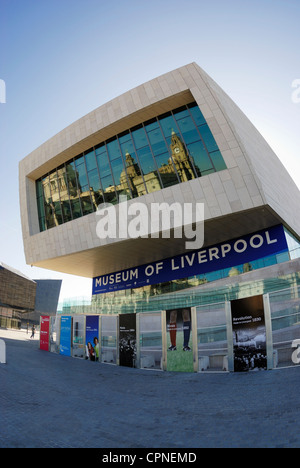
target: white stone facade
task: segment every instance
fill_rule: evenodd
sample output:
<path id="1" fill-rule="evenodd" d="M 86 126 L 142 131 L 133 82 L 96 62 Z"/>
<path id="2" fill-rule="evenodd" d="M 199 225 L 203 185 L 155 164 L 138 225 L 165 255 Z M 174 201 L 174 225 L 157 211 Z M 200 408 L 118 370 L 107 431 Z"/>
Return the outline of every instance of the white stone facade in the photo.
<path id="1" fill-rule="evenodd" d="M 170 72 L 142 85 L 103 105 L 74 123 L 46 142 L 21 161 L 19 167 L 21 216 L 26 263 L 80 276 L 93 277 L 168 257 L 184 252 L 184 242 L 178 238 L 172 241 L 162 239 L 100 240 L 96 233 L 97 215 L 91 214 L 40 233 L 37 208 L 35 180 L 71 158 L 99 143 L 146 120 L 185 104 L 196 101 L 206 120 L 223 156 L 227 169 L 140 197 L 146 205 L 156 202 L 203 202 L 205 206 L 205 245 L 210 245 L 270 226 L 282 223 L 296 236 L 300 236 L 300 219 L 299 215 L 300 193 L 287 171 L 267 143 L 237 106 L 197 64 L 193 63 Z"/>

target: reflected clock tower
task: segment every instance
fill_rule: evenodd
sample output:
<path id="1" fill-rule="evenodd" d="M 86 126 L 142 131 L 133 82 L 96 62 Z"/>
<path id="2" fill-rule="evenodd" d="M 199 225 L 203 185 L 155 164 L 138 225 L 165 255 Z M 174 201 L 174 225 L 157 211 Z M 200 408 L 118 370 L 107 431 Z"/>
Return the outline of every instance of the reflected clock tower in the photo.
<path id="1" fill-rule="evenodd" d="M 181 181 L 184 182 L 195 178 L 195 176 L 190 156 L 188 155 L 185 147 L 179 136 L 172 130 L 171 142 L 170 147 L 174 164 L 175 166 Z"/>

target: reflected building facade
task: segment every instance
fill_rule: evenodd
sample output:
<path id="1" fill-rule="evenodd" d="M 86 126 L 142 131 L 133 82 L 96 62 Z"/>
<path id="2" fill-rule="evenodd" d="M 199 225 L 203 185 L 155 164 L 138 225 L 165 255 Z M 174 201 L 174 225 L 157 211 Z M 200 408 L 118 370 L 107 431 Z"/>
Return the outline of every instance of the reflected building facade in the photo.
<path id="1" fill-rule="evenodd" d="M 125 196 L 128 200 L 142 196 L 222 170 L 226 169 L 226 165 L 212 134 L 196 102 L 192 102 L 173 111 L 146 122 L 93 147 L 40 178 L 36 183 L 39 222 L 41 231 L 54 227 L 94 212 L 101 203 L 117 204 L 121 196 Z"/>

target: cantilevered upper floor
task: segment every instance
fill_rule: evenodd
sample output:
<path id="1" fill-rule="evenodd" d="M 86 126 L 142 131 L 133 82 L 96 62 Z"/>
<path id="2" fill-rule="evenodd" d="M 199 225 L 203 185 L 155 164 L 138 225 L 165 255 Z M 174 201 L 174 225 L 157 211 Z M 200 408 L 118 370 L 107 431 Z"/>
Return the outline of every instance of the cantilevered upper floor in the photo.
<path id="1" fill-rule="evenodd" d="M 108 202 L 118 206 L 121 196 L 126 197 L 129 205 L 137 199 L 149 207 L 154 202 L 205 203 L 205 245 L 211 245 L 268 227 L 283 223 L 298 239 L 300 234 L 299 208 L 300 204 L 299 190 L 280 161 L 260 134 L 238 107 L 197 64 L 192 63 L 154 79 L 101 106 L 68 127 L 42 145 L 20 162 L 19 170 L 20 186 L 20 204 L 26 263 L 41 267 L 82 276 L 93 277 L 168 257 L 185 251 L 185 239 L 99 239 L 96 229 L 98 219 L 96 214 L 97 206 Z"/>

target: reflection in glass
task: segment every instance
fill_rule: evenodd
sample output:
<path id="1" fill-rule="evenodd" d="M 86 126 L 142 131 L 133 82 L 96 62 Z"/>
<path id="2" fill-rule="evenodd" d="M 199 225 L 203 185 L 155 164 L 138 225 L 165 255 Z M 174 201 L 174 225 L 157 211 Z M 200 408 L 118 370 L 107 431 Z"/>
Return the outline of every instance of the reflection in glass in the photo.
<path id="1" fill-rule="evenodd" d="M 149 146 L 145 147 L 137 150 L 138 157 L 141 165 L 142 170 L 147 191 L 149 193 L 156 191 L 161 189 L 162 187 L 158 173 L 156 164 L 153 157 Z"/>
<path id="2" fill-rule="evenodd" d="M 101 182 L 103 190 L 104 196 L 104 201 L 107 203 L 117 204 L 117 202 L 118 202 L 113 179 L 112 174 L 109 174 L 108 176 L 101 178 Z"/>
<path id="3" fill-rule="evenodd" d="M 200 130 L 199 128 L 203 140 L 208 151 L 209 152 L 217 151 L 218 149 L 218 147 L 212 134 L 207 124 L 202 126 L 201 126 Z"/>
<path id="4" fill-rule="evenodd" d="M 98 169 L 96 168 L 88 172 L 88 177 L 90 192 L 94 209 L 97 210 L 97 207 L 104 202 L 104 199 L 99 176 Z"/>
<path id="5" fill-rule="evenodd" d="M 96 158 L 94 150 L 92 150 L 85 153 L 85 160 L 86 164 L 87 172 L 89 172 L 97 168 Z"/>
<path id="6" fill-rule="evenodd" d="M 65 165 L 66 173 L 66 178 L 68 190 L 69 192 L 70 202 L 72 214 L 73 219 L 75 219 L 82 216 L 81 206 L 79 200 L 79 191 L 77 187 L 77 180 L 76 175 L 75 164 L 73 161 Z"/>
<path id="7" fill-rule="evenodd" d="M 38 215 L 39 219 L 40 231 L 43 231 L 47 229 L 46 224 L 45 216 L 44 203 L 44 196 L 42 181 L 38 180 L 36 184 L 37 205 L 38 209 Z"/>
<path id="8" fill-rule="evenodd" d="M 85 317 L 83 316 L 74 316 L 73 321 L 73 327 L 72 350 L 72 356 L 74 357 L 85 358 L 86 353 L 85 352 Z"/>
<path id="9" fill-rule="evenodd" d="M 197 141 L 188 145 L 188 150 L 192 158 L 193 158 L 194 164 L 196 168 L 197 175 L 199 178 L 199 174 L 203 175 L 206 173 L 210 173 L 207 171 L 214 171 L 212 162 L 201 140 Z"/>
<path id="10" fill-rule="evenodd" d="M 177 122 L 182 136 L 186 144 L 192 143 L 199 140 L 199 135 L 198 131 L 195 126 L 190 116 L 189 116 L 177 121 Z"/>
<path id="11" fill-rule="evenodd" d="M 101 319 L 101 362 L 110 363 L 116 364 L 117 360 L 117 316 L 102 316 Z"/>
<path id="12" fill-rule="evenodd" d="M 160 369 L 162 365 L 162 332 L 161 313 L 153 313 L 151 314 L 141 314 L 139 322 L 140 326 L 139 330 L 140 334 L 140 368 L 155 368 Z"/>
<path id="13" fill-rule="evenodd" d="M 67 178 L 65 166 L 61 166 L 63 167 L 58 168 L 57 172 L 58 184 L 59 192 L 60 196 L 60 200 L 64 222 L 66 222 L 72 220 L 72 216 L 70 203 L 69 196 Z"/>
<path id="14" fill-rule="evenodd" d="M 196 177 L 195 174 L 192 160 L 189 155 L 185 145 L 179 135 L 172 129 L 170 148 L 172 155 L 172 159 L 181 182 L 185 182 L 193 179 Z"/>
<path id="15" fill-rule="evenodd" d="M 191 103 L 193 104 L 188 105 L 189 111 L 195 123 L 198 127 L 207 123 L 202 113 L 196 103 Z"/>
<path id="16" fill-rule="evenodd" d="M 132 155 L 127 150 L 125 154 L 125 169 L 122 173 L 120 179 L 120 185 L 123 189 L 123 186 L 128 187 L 128 183 L 132 194 L 133 198 L 146 194 L 147 192 L 141 170 L 139 165 L 135 161 Z"/>
<path id="17" fill-rule="evenodd" d="M 221 303 L 219 304 L 215 304 L 197 307 L 197 326 L 198 348 L 198 355 L 199 371 L 223 371 L 228 370 L 228 353 L 227 330 L 226 322 L 225 303 Z"/>
<path id="18" fill-rule="evenodd" d="M 269 296 L 271 316 L 273 349 L 273 358 L 274 368 L 279 367 L 294 366 L 300 364 L 298 342 L 300 338 L 300 288 L 294 281 L 294 286 L 289 289 L 285 289 L 281 291 L 271 292 Z"/>
<path id="19" fill-rule="evenodd" d="M 48 176 L 42 179 L 42 182 L 44 194 L 44 203 L 46 224 L 48 229 L 57 226 L 62 223 L 62 217 L 60 205 L 59 196 L 57 188 L 57 177 L 56 170 Z M 53 191 L 53 196 L 51 195 Z"/>
<path id="20" fill-rule="evenodd" d="M 119 202 L 121 195 L 131 199 L 209 174 L 209 173 L 226 169 L 225 163 L 212 134 L 197 104 L 194 102 L 188 105 L 154 118 L 122 133 L 84 152 L 36 182 L 38 212 L 41 231 L 93 212 L 103 202 L 115 204 Z"/>
<path id="21" fill-rule="evenodd" d="M 139 128 L 132 131 L 132 135 L 134 142 L 136 150 L 137 149 L 144 148 L 142 147 L 148 146 L 148 142 L 145 131 L 142 125 Z"/>
<path id="22" fill-rule="evenodd" d="M 223 158 L 220 151 L 219 150 L 210 153 L 210 156 L 213 162 L 214 166 L 217 172 L 218 171 L 224 170 L 227 168 Z"/>
<path id="23" fill-rule="evenodd" d="M 170 138 L 173 132 L 177 130 L 177 126 L 175 121 L 171 113 L 167 113 L 169 114 L 165 114 L 165 116 L 159 118 L 159 122 L 162 129 L 163 133 L 166 138 L 168 143 L 169 143 L 170 140 L 167 139 Z"/>
<path id="24" fill-rule="evenodd" d="M 167 151 L 168 149 L 164 138 L 160 128 L 157 128 L 151 131 L 147 131 L 148 136 L 149 140 L 154 156 L 158 155 Z"/>
<path id="25" fill-rule="evenodd" d="M 85 163 L 84 156 L 82 156 L 75 160 L 76 172 L 78 188 L 80 196 L 81 207 L 82 209 L 82 214 L 85 215 L 94 212 L 94 207 L 92 203 L 90 193 L 88 180 Z"/>
<path id="26" fill-rule="evenodd" d="M 123 161 L 121 157 L 117 158 L 119 159 L 114 159 L 111 163 L 111 167 L 114 180 L 120 182 L 120 183 L 115 186 L 116 192 L 119 200 L 121 195 L 126 196 L 128 200 L 129 199 L 131 198 L 131 193 L 129 187 L 127 178 L 126 173 L 124 169 Z"/>

